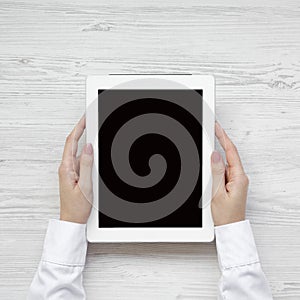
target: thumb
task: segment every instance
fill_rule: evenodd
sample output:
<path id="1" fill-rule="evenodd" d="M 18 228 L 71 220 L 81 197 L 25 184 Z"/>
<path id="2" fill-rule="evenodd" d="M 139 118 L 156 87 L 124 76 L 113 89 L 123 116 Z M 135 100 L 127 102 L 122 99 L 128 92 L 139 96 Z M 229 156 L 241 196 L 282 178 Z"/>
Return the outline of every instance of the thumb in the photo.
<path id="1" fill-rule="evenodd" d="M 218 151 L 214 151 L 211 156 L 211 160 L 212 178 L 213 176 L 212 185 L 212 198 L 213 198 L 222 192 L 223 192 L 225 185 L 225 165 L 223 159 L 221 155 Z"/>
<path id="2" fill-rule="evenodd" d="M 92 200 L 90 198 L 92 195 L 92 177 L 93 157 L 93 149 L 91 144 L 86 144 L 84 147 L 80 157 L 80 168 L 79 187 L 84 195 L 84 196 L 88 198 L 88 200 Z"/>

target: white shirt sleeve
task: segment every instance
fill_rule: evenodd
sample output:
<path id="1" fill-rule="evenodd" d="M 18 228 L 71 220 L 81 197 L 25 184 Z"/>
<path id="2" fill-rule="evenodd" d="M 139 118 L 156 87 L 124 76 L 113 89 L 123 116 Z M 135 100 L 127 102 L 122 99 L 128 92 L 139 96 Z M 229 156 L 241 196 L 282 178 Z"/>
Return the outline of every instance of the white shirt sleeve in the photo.
<path id="1" fill-rule="evenodd" d="M 250 224 L 248 220 L 234 223 L 215 227 L 216 238 L 216 242 L 219 264 L 222 275 L 219 284 L 218 299 L 235 300 L 247 299 L 250 300 L 266 300 L 273 299 L 269 286 L 260 264 L 258 255 Z"/>
<path id="2" fill-rule="evenodd" d="M 82 273 L 84 268 L 87 248 L 86 231 L 86 225 L 56 220 L 50 220 L 44 243 L 43 255 L 29 290 L 28 300 L 37 299 L 48 299 L 52 300 L 57 299 L 85 299 L 86 297 L 82 282 Z M 247 299 L 264 300 L 272 299 L 271 292 L 267 281 L 261 268 L 252 232 L 249 221 L 239 222 L 215 227 L 217 248 L 219 263 L 222 275 L 219 285 L 219 292 L 218 299 L 235 300 Z"/>
<path id="3" fill-rule="evenodd" d="M 50 220 L 45 238 L 42 258 L 40 262 L 36 273 L 29 289 L 28 300 L 37 299 L 70 299 L 74 300 L 86 298 L 82 282 L 82 273 L 84 268 L 87 248 L 86 231 L 86 225 L 56 220 Z"/>

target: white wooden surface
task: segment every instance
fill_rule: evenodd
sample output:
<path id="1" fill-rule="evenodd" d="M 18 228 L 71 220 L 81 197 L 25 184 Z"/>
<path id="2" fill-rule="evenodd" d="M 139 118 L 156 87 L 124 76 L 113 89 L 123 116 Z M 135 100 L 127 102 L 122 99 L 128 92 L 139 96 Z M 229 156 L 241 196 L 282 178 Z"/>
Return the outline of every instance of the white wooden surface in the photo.
<path id="1" fill-rule="evenodd" d="M 223 1 L 219 0 L 207 1 L 144 1 L 51 0 L 9 1 L 0 0 L 0 234 L 0 299 L 23 299 L 39 262 L 48 218 L 59 217 L 57 172 L 65 137 L 83 112 L 85 104 L 85 76 L 90 74 L 121 73 L 176 73 L 215 74 L 217 83 L 217 117 L 238 146 L 251 182 L 248 206 L 248 217 L 251 221 L 263 267 L 270 282 L 275 299 L 300 299 L 300 293 L 300 102 L 300 14 L 298 1 Z M 124 245 L 120 244 L 90 245 L 85 273 L 85 286 L 89 299 L 215 299 L 219 274 L 214 243 L 206 244 L 144 244 Z"/>

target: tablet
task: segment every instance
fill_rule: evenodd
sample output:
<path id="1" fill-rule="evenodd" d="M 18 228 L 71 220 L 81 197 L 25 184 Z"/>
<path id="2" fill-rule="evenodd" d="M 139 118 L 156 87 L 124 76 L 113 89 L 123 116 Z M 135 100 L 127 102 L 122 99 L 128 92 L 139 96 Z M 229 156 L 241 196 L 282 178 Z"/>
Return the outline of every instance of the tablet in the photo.
<path id="1" fill-rule="evenodd" d="M 87 237 L 89 242 L 205 242 L 214 240 L 214 233 L 210 207 L 211 193 L 211 180 L 210 157 L 214 147 L 214 134 L 215 88 L 213 76 L 187 75 L 146 75 L 122 75 L 88 76 L 86 87 L 86 116 L 87 142 L 93 144 L 94 152 L 93 181 L 93 207 L 87 226 Z"/>

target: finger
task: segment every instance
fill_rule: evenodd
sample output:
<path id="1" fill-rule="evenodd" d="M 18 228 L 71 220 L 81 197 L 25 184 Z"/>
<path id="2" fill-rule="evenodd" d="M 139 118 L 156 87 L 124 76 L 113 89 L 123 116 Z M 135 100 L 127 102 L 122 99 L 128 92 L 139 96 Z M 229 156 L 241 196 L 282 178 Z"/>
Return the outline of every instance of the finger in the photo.
<path id="1" fill-rule="evenodd" d="M 232 177 L 239 175 L 244 174 L 244 170 L 236 147 L 228 136 L 223 128 L 216 121 L 216 135 L 221 145 L 225 152 L 226 158 L 228 165 L 228 174 L 231 178 Z"/>
<path id="2" fill-rule="evenodd" d="M 80 156 L 77 156 L 75 162 L 74 166 L 75 164 L 75 170 L 79 175 L 80 169 Z"/>
<path id="3" fill-rule="evenodd" d="M 83 133 L 85 129 L 86 123 L 86 121 L 85 114 L 79 121 L 74 128 L 67 138 L 66 141 L 63 154 L 63 159 L 62 157 L 63 162 L 75 168 L 73 165 L 76 159 L 76 155 L 78 147 L 78 142 Z"/>
<path id="4" fill-rule="evenodd" d="M 225 170 L 225 182 L 226 184 L 229 180 L 229 171 L 228 166 L 226 163 Z"/>
<path id="5" fill-rule="evenodd" d="M 216 151 L 215 150 L 212 154 L 211 159 L 212 179 L 212 198 L 213 198 L 224 191 L 225 185 L 225 166 L 224 162 L 220 153 Z"/>
<path id="6" fill-rule="evenodd" d="M 91 144 L 86 144 L 83 149 L 80 159 L 80 171 L 79 180 L 78 184 L 81 191 L 85 197 L 89 200 L 91 200 L 92 192 L 92 177 L 93 157 L 93 149 Z"/>

